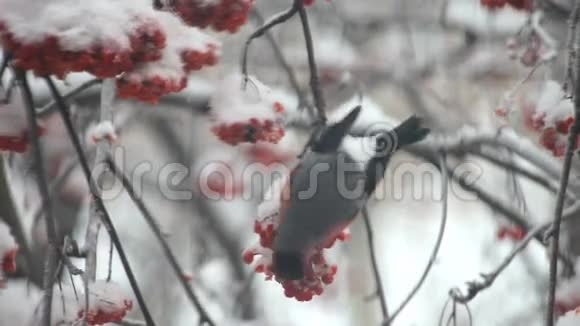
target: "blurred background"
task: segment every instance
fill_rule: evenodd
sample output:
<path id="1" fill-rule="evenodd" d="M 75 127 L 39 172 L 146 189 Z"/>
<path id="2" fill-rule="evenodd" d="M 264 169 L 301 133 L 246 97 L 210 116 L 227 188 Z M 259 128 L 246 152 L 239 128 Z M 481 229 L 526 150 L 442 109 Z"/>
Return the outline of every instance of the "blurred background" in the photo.
<path id="1" fill-rule="evenodd" d="M 414 113 L 423 117 L 433 132 L 433 140 L 414 150 L 397 153 L 390 164 L 378 198 L 372 198 L 369 207 L 378 263 L 389 311 L 395 311 L 419 279 L 430 258 L 438 234 L 442 208 L 439 171 L 427 161 L 438 148 L 428 147 L 465 136 L 468 142 L 449 149 L 449 162 L 454 166 L 466 163 L 477 176 L 475 185 L 504 206 L 524 217 L 531 226 L 551 220 L 555 193 L 561 162 L 538 142 L 538 134 L 525 125 L 525 108 L 535 104 L 547 79 L 563 82 L 566 52 L 567 19 L 572 0 L 538 0 L 535 14 L 507 7 L 492 12 L 475 0 L 394 0 L 318 1 L 308 8 L 318 66 L 329 115 L 363 104 L 361 129 L 379 122 L 400 121 Z M 242 251 L 258 239 L 252 227 L 267 184 L 242 180 L 239 174 L 248 163 L 279 161 L 291 165 L 308 139 L 309 130 L 299 123 L 289 125 L 282 143 L 232 146 L 220 142 L 211 132 L 209 99 L 221 78 L 239 70 L 244 43 L 259 21 L 287 8 L 291 1 L 257 1 L 249 22 L 236 34 L 214 34 L 224 43 L 219 64 L 193 74 L 186 90 L 163 98 L 157 106 L 117 99 L 114 104 L 116 128 L 119 136 L 114 152 L 116 161 L 129 174 L 146 163 L 141 194 L 202 301 L 218 325 L 379 325 L 382 321 L 363 220 L 358 218 L 351 227 L 352 238 L 329 249 L 329 259 L 338 265 L 337 279 L 309 303 L 286 298 L 280 285 L 257 274 L 242 259 Z M 423 286 L 392 325 L 397 326 L 431 326 L 450 315 L 451 309 L 444 310 L 452 288 L 465 289 L 465 283 L 495 269 L 514 248 L 516 240 L 498 236 L 499 230 L 513 226 L 502 209 L 454 183 L 450 188 L 447 226 L 439 253 Z M 0 293 L 0 325 L 27 325 L 39 299 L 46 237 L 29 156 L 5 154 L 0 194 L 12 193 L 15 208 L 2 198 L 0 214 L 8 224 L 18 223 L 28 247 L 17 259 L 29 259 L 30 267 L 7 276 L 11 280 Z M 195 325 L 198 318 L 140 213 L 125 192 L 113 187 L 104 197 L 152 314 L 159 325 Z M 457 325 L 541 325 L 548 284 L 548 260 L 545 246 L 533 241 L 488 288 L 469 303 L 472 322 L 464 306 L 457 307 Z M 83 243 L 90 211 L 88 189 L 57 112 L 44 112 L 47 166 L 59 230 Z M 272 43 L 264 36 L 253 43 L 249 53 L 248 71 L 269 86 L 284 94 L 285 105 L 296 105 L 298 99 Z M 300 89 L 308 94 L 309 71 L 301 24 L 296 17 L 270 31 L 274 41 L 296 75 Z M 73 99 L 74 122 L 84 131 L 97 119 L 101 84 L 95 83 Z M 221 162 L 235 172 L 230 189 L 221 179 L 209 179 L 211 189 L 228 196 L 219 200 L 208 199 L 197 190 L 199 171 Z M 553 43 L 543 40 L 544 51 L 556 51 L 548 60 L 524 58 L 537 22 Z M 101 229 L 98 246 L 97 280 L 107 277 L 110 239 Z M 580 249 L 574 238 L 575 222 L 565 224 L 563 243 L 573 262 Z M 542 185 L 493 162 L 493 157 L 527 169 L 545 181 Z M 92 79 L 90 75 L 72 74 L 57 85 L 65 93 Z M 38 108 L 50 102 L 50 95 L 41 79 L 32 80 Z M 112 279 L 132 293 L 117 256 L 113 256 Z M 177 163 L 191 168 L 186 178 L 165 173 L 164 167 Z M 194 190 L 191 200 L 173 200 L 164 195 L 167 191 Z M 502 134 L 530 155 L 520 155 L 501 145 Z M 138 307 L 127 316 L 132 320 L 142 320 Z M 570 187 L 580 187 L 575 175 L 580 166 L 576 164 Z M 80 267 L 83 260 L 72 259 Z"/>

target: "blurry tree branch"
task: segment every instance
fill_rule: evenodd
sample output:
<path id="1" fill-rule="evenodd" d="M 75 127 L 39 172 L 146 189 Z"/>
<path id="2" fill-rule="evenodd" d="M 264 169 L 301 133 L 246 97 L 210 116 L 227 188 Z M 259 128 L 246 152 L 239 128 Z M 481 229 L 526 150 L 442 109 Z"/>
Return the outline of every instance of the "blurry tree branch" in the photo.
<path id="1" fill-rule="evenodd" d="M 376 291 L 376 295 L 379 299 L 382 315 L 382 320 L 388 320 L 389 318 L 386 299 L 381 278 L 381 274 L 378 268 L 375 249 L 373 227 L 372 229 L 370 218 L 366 204 L 362 209 L 362 214 L 364 221 L 367 238 L 372 269 L 375 282 Z"/>
<path id="2" fill-rule="evenodd" d="M 417 293 L 429 274 L 436 260 L 443 238 L 447 223 L 448 197 L 449 178 L 448 174 L 446 158 L 444 153 L 441 153 L 439 158 L 439 162 L 442 179 L 442 215 L 438 234 L 432 253 L 426 266 L 419 280 L 403 301 L 399 307 L 395 310 L 390 319 L 386 320 L 384 326 L 388 326 L 392 325 L 395 319 Z"/>
<path id="3" fill-rule="evenodd" d="M 554 213 L 553 232 L 551 242 L 549 285 L 546 317 L 546 325 L 550 326 L 554 325 L 554 312 L 555 296 L 558 274 L 558 260 L 560 232 L 564 209 L 566 193 L 570 177 L 573 157 L 577 142 L 577 138 L 580 131 L 580 59 L 575 55 L 570 54 L 570 57 L 575 59 L 566 63 L 569 65 L 575 64 L 574 93 L 574 122 L 569 132 L 563 166 L 563 170 L 560 179 L 560 185 L 556 200 L 555 212 Z M 572 48 L 576 51 L 580 45 L 580 40 L 576 32 L 577 27 L 580 21 L 580 0 L 576 0 L 574 7 L 569 19 L 569 33 L 573 35 L 568 38 L 574 45 L 569 45 L 569 49 Z M 569 67 L 567 71 L 572 70 Z"/>
<path id="4" fill-rule="evenodd" d="M 28 276 L 28 277 L 33 279 L 32 274 L 33 263 L 31 254 L 26 235 L 26 233 L 22 224 L 21 216 L 19 214 L 16 206 L 11 188 L 8 182 L 9 178 L 7 171 L 7 166 L 2 155 L 0 155 L 0 202 L 3 202 L 0 206 L 0 219 L 4 220 L 10 228 L 11 232 L 14 236 L 19 247 L 19 253 L 23 259 L 25 264 L 25 272 Z"/>
<path id="5" fill-rule="evenodd" d="M 42 304 L 42 324 L 46 326 L 50 326 L 51 320 L 53 293 L 53 286 L 55 279 L 56 271 L 59 260 L 58 254 L 62 239 L 60 239 L 57 233 L 52 203 L 47 182 L 45 167 L 44 155 L 39 138 L 39 130 L 32 92 L 27 80 L 26 71 L 19 69 L 15 69 L 14 71 L 17 82 L 21 89 L 23 102 L 25 107 L 28 124 L 28 131 L 31 138 L 33 166 L 36 171 L 36 178 L 39 191 L 45 212 L 45 225 L 48 242 L 46 250 L 45 266 L 43 278 L 43 286 L 44 294 Z"/>
<path id="6" fill-rule="evenodd" d="M 99 193 L 96 189 L 97 185 L 91 174 L 91 170 L 86 156 L 84 152 L 78 135 L 74 128 L 69 109 L 64 99 L 54 84 L 50 77 L 45 77 L 47 84 L 56 103 L 69 137 L 77 154 L 83 174 L 88 185 L 100 217 L 108 233 L 114 244 L 132 289 L 148 326 L 155 326 L 155 324 L 145 302 L 144 298 L 138 285 L 123 247 L 108 211 Z"/>
<path id="7" fill-rule="evenodd" d="M 193 201 L 189 202 L 193 210 L 198 212 L 199 216 L 205 223 L 219 244 L 223 249 L 232 268 L 234 279 L 238 282 L 244 282 L 247 278 L 246 268 L 241 259 L 242 245 L 227 229 L 225 225 L 221 222 L 220 218 L 215 210 L 207 200 L 195 190 L 193 196 Z M 162 118 L 155 120 L 154 126 L 159 134 L 159 139 L 167 143 L 167 148 L 172 148 L 173 150 L 170 154 L 175 156 L 172 161 L 179 162 L 188 166 L 192 166 L 192 158 L 187 155 L 183 145 L 178 138 L 172 125 L 165 119 Z M 249 288 L 241 302 L 243 306 L 242 313 L 242 319 L 249 320 L 255 318 L 254 295 Z M 190 156 L 196 157 L 197 152 L 193 148 Z"/>
<path id="8" fill-rule="evenodd" d="M 135 192 L 128 178 L 123 174 L 115 164 L 110 156 L 105 159 L 106 163 L 115 176 L 119 179 L 133 201 L 151 229 L 161 246 L 163 253 L 168 260 L 177 277 L 179 282 L 185 291 L 187 296 L 198 312 L 200 317 L 200 325 L 206 324 L 212 326 L 216 325 L 215 324 L 201 303 L 198 297 L 191 286 L 189 285 L 184 276 L 184 273 L 170 247 L 160 229 L 156 220 L 144 203 Z"/>

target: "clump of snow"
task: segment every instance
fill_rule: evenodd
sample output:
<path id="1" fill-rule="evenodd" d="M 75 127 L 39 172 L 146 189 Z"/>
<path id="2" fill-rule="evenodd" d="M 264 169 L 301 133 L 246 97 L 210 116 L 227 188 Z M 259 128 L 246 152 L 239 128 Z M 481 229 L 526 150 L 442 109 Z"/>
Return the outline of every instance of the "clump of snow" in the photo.
<path id="1" fill-rule="evenodd" d="M 161 59 L 157 61 L 144 64 L 143 66 L 127 74 L 125 78 L 129 80 L 150 78 L 154 76 L 163 76 L 164 78 L 175 79 L 185 78 L 185 72 L 188 67 L 186 62 L 183 59 L 183 53 L 188 52 L 192 52 L 205 53 L 209 56 L 213 56 L 215 61 L 219 55 L 220 44 L 215 39 L 196 28 L 186 26 L 179 18 L 168 12 L 158 12 L 157 18 L 163 30 L 166 34 L 167 40 L 166 46 L 163 51 Z M 201 68 L 201 65 L 210 64 L 203 61 L 197 69 Z M 195 70 L 191 66 L 189 70 Z"/>
<path id="2" fill-rule="evenodd" d="M 221 80 L 210 101 L 211 112 L 215 119 L 225 122 L 234 122 L 254 118 L 260 118 L 274 120 L 280 119 L 282 115 L 274 109 L 274 105 L 278 100 L 271 88 L 267 86 L 253 76 L 248 76 L 247 83 L 241 73 L 232 73 Z"/>
<path id="3" fill-rule="evenodd" d="M 130 35 L 134 34 L 138 26 L 135 20 L 126 19 L 137 14 L 153 14 L 153 9 L 149 1 L 143 0 L 134 0 L 130 1 L 116 0 L 87 1 L 77 0 L 25 1 L 17 0 L 0 0 L 0 21 L 8 27 L 15 38 L 25 43 L 37 43 L 48 37 L 56 37 L 64 50 L 77 51 L 89 48 L 96 44 L 106 43 L 119 49 L 130 49 Z"/>
<path id="4" fill-rule="evenodd" d="M 571 100 L 565 98 L 565 95 L 561 85 L 557 82 L 553 80 L 547 80 L 543 85 L 536 107 L 536 115 L 543 115 L 545 126 L 555 126 L 557 122 L 573 115 L 573 104 Z"/>
<path id="5" fill-rule="evenodd" d="M 116 132 L 113 124 L 110 120 L 106 120 L 101 122 L 97 124 L 92 125 L 89 129 L 87 135 L 90 140 L 95 144 L 103 140 L 105 140 L 111 143 L 115 142 L 117 140 L 118 136 Z"/>
<path id="6" fill-rule="evenodd" d="M 285 133 L 283 126 L 286 108 L 273 91 L 254 77 L 250 76 L 246 78 L 237 72 L 225 77 L 218 85 L 210 100 L 210 115 L 213 123 L 212 132 L 224 142 L 233 145 L 246 142 L 255 143 L 259 141 L 278 143 Z"/>
<path id="7" fill-rule="evenodd" d="M 158 12 L 156 18 L 167 38 L 166 45 L 162 52 L 159 60 L 143 63 L 135 69 L 123 75 L 117 84 L 120 97 L 132 97 L 151 102 L 156 102 L 160 96 L 173 92 L 179 92 L 187 86 L 187 76 L 189 72 L 200 69 L 205 66 L 214 65 L 217 61 L 220 54 L 220 43 L 197 28 L 186 26 L 179 18 L 168 12 Z"/>
<path id="8" fill-rule="evenodd" d="M 129 310 L 131 310 L 133 305 L 132 301 L 123 291 L 117 283 L 98 280 L 89 285 L 89 306 L 87 316 L 87 320 L 90 325 L 98 325 L 116 321 L 121 321 Z M 80 319 L 84 318 L 84 307 L 81 307 L 78 315 Z"/>
<path id="9" fill-rule="evenodd" d="M 557 322 L 556 326 L 576 326 L 580 325 L 580 315 L 578 312 L 574 311 L 570 311 L 565 315 L 559 318 Z"/>

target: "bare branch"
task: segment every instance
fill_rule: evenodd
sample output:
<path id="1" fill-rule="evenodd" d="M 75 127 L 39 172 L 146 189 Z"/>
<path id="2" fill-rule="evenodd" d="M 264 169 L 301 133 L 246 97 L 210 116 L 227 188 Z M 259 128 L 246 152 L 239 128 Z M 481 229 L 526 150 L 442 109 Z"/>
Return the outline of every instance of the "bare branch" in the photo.
<path id="1" fill-rule="evenodd" d="M 576 68 L 576 77 L 574 83 L 574 108 L 575 120 L 569 132 L 562 173 L 560 180 L 560 185 L 556 201 L 553 228 L 553 234 L 551 240 L 551 249 L 549 282 L 549 286 L 546 319 L 546 326 L 554 326 L 554 311 L 555 295 L 558 273 L 558 260 L 560 231 L 564 207 L 565 197 L 568 185 L 574 152 L 577 144 L 577 137 L 580 132 L 580 61 L 576 57 L 574 61 Z M 577 0 L 570 18 L 570 32 L 573 36 L 569 38 L 574 44 L 575 49 L 578 47 L 578 36 L 574 35 L 580 18 L 580 0 Z"/>
<path id="2" fill-rule="evenodd" d="M 244 48 L 242 53 L 241 70 L 244 77 L 247 78 L 248 74 L 248 69 L 247 64 L 249 49 L 252 42 L 256 39 L 262 36 L 272 28 L 277 25 L 285 22 L 294 16 L 298 11 L 299 6 L 302 1 L 300 0 L 295 0 L 292 6 L 283 12 L 277 14 L 264 23 L 249 36 L 245 43 Z"/>
<path id="3" fill-rule="evenodd" d="M 489 273 L 482 273 L 481 275 L 483 279 L 476 281 L 471 281 L 467 282 L 467 293 L 463 294 L 458 288 L 451 289 L 449 295 L 455 301 L 462 303 L 467 303 L 473 299 L 482 291 L 492 286 L 497 277 L 504 271 L 520 252 L 524 250 L 531 241 L 541 235 L 544 230 L 552 224 L 551 222 L 539 226 L 528 232 L 524 239 L 522 239 L 512 251 L 500 264 L 496 269 Z"/>
<path id="4" fill-rule="evenodd" d="M 203 306 L 192 288 L 187 282 L 184 277 L 184 273 L 165 238 L 158 226 L 157 222 L 143 202 L 135 192 L 130 182 L 114 163 L 111 157 L 107 157 L 105 160 L 106 164 L 113 173 L 121 182 L 123 186 L 145 219 L 161 246 L 164 254 L 168 260 L 177 277 L 179 282 L 184 289 L 188 297 L 198 312 L 201 320 L 200 323 L 206 323 L 211 326 L 215 325 L 211 318 Z"/>
<path id="5" fill-rule="evenodd" d="M 3 219 L 10 227 L 10 229 L 19 246 L 19 253 L 24 259 L 26 272 L 30 278 L 31 277 L 33 265 L 33 262 L 29 246 L 28 245 L 21 218 L 16 207 L 12 191 L 8 181 L 7 167 L 1 154 L 0 157 L 0 201 L 3 203 L 0 206 L 0 219 Z"/>
<path id="6" fill-rule="evenodd" d="M 74 89 L 70 91 L 63 95 L 62 95 L 64 100 L 67 101 L 78 96 L 79 95 L 90 88 L 101 83 L 101 80 L 96 78 L 85 82 L 81 84 Z M 53 100 L 41 108 L 36 110 L 39 117 L 43 117 L 52 112 L 57 108 L 57 103 Z"/>
<path id="7" fill-rule="evenodd" d="M 513 223 L 523 228 L 526 232 L 530 231 L 532 227 L 525 217 L 521 215 L 518 211 L 475 184 L 466 180 L 465 176 L 457 175 L 449 168 L 449 176 L 455 181 L 464 189 L 477 195 L 478 199 L 501 214 Z M 436 151 L 443 150 L 431 142 L 423 142 L 407 147 L 407 151 L 424 159 L 437 166 L 439 162 L 435 159 Z M 573 270 L 574 265 L 568 257 L 560 252 L 559 257 L 568 269 Z M 534 238 L 544 246 L 546 245 L 542 236 L 538 234 Z M 577 210 L 573 206 L 566 210 L 567 213 Z"/>
<path id="8" fill-rule="evenodd" d="M 440 163 L 442 178 L 442 216 L 439 231 L 434 248 L 426 267 L 421 277 L 415 286 L 392 315 L 390 319 L 386 322 L 385 326 L 388 326 L 392 324 L 397 316 L 406 306 L 416 294 L 426 279 L 432 267 L 436 260 L 446 227 L 447 220 L 448 200 L 448 188 L 449 180 L 446 161 L 445 154 L 440 154 Z"/>
<path id="9" fill-rule="evenodd" d="M 318 113 L 318 123 L 325 124 L 327 119 L 325 114 L 326 104 L 323 97 L 318 74 L 318 70 L 315 58 L 313 41 L 308 20 L 307 14 L 302 0 L 295 1 L 295 6 L 298 2 L 298 11 L 302 25 L 306 44 L 310 73 L 310 86 L 312 90 L 312 94 L 314 99 L 314 104 Z"/>
<path id="10" fill-rule="evenodd" d="M 274 38 L 274 37 L 270 31 L 266 31 L 264 34 L 266 38 L 270 44 L 274 52 L 274 54 L 277 60 L 286 73 L 291 86 L 294 90 L 299 101 L 299 107 L 301 108 L 306 107 L 310 115 L 314 120 L 315 114 L 312 107 L 308 102 L 307 98 L 300 86 L 294 70 L 289 64 L 280 47 Z M 260 25 L 264 25 L 264 20 L 261 14 L 257 8 L 254 8 L 252 11 L 253 16 L 254 16 Z"/>
<path id="11" fill-rule="evenodd" d="M 363 215 L 369 248 L 369 250 L 375 283 L 376 289 L 376 294 L 379 298 L 382 314 L 383 320 L 387 320 L 389 318 L 385 295 L 384 292 L 382 282 L 378 268 L 378 264 L 376 259 L 376 255 L 374 245 L 374 236 L 373 231 L 370 220 L 367 208 L 365 204 L 362 209 L 362 215 Z"/>
<path id="12" fill-rule="evenodd" d="M 55 221 L 53 215 L 53 209 L 46 177 L 44 157 L 39 138 L 39 131 L 32 93 L 26 77 L 26 71 L 19 69 L 15 69 L 15 74 L 17 81 L 21 88 L 23 101 L 26 110 L 30 137 L 32 146 L 32 152 L 34 161 L 33 166 L 36 171 L 36 179 L 45 212 L 45 224 L 48 240 L 43 279 L 43 283 L 44 293 L 42 309 L 42 323 L 47 326 L 51 326 L 51 319 L 53 292 L 53 287 L 58 261 L 58 248 L 61 244 L 57 234 Z"/>
<path id="13" fill-rule="evenodd" d="M 125 252 L 110 216 L 99 193 L 96 189 L 96 184 L 91 175 L 91 171 L 86 157 L 84 153 L 78 136 L 73 125 L 69 109 L 63 98 L 58 91 L 50 77 L 44 77 L 47 83 L 60 113 L 69 136 L 77 153 L 84 176 L 89 186 L 89 188 L 100 214 L 99 214 L 105 226 L 108 233 L 114 244 L 128 279 L 148 326 L 156 326 L 152 318 L 136 280 Z"/>

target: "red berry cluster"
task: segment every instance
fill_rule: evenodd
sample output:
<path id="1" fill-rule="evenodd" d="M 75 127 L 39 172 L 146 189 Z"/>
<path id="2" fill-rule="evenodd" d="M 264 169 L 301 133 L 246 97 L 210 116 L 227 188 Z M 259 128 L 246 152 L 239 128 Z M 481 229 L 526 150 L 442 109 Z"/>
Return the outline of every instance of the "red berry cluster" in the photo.
<path id="1" fill-rule="evenodd" d="M 22 153 L 26 152 L 28 148 L 29 141 L 28 134 L 25 130 L 21 135 L 17 136 L 13 136 L 9 135 L 8 136 L 0 135 L 0 150 L 4 150 L 13 152 Z"/>
<path id="2" fill-rule="evenodd" d="M 246 264 L 253 264 L 255 256 L 260 256 L 257 260 L 255 266 L 255 271 L 266 275 L 267 280 L 275 279 L 284 289 L 285 295 L 289 298 L 295 298 L 299 301 L 309 301 L 316 295 L 322 295 L 324 285 L 331 284 L 334 280 L 337 270 L 337 266 L 333 264 L 329 264 L 324 255 L 323 250 L 332 247 L 337 240 L 345 241 L 351 237 L 347 230 L 341 230 L 338 234 L 331 236 L 325 245 L 317 247 L 306 253 L 305 260 L 305 278 L 298 280 L 287 280 L 277 276 L 272 268 L 272 252 L 273 245 L 277 232 L 279 214 L 277 212 L 268 216 L 261 220 L 257 220 L 254 225 L 254 232 L 259 235 L 259 244 L 252 248 L 246 250 L 243 254 L 243 259 Z"/>
<path id="3" fill-rule="evenodd" d="M 158 75 L 148 79 L 143 80 L 139 79 L 132 79 L 125 77 L 117 79 L 117 95 L 122 98 L 134 98 L 145 102 L 156 103 L 159 101 L 160 96 L 173 92 L 178 92 L 184 89 L 187 85 L 187 79 L 183 77 L 179 79 L 165 79 Z"/>
<path id="4" fill-rule="evenodd" d="M 16 258 L 18 247 L 15 242 L 13 238 L 7 225 L 0 221 L 0 288 L 3 288 L 5 286 L 5 282 L 3 276 L 5 272 L 14 272 L 16 269 Z"/>
<path id="5" fill-rule="evenodd" d="M 187 85 L 187 74 L 192 71 L 199 70 L 204 66 L 216 65 L 218 58 L 218 49 L 216 44 L 207 44 L 205 52 L 193 49 L 189 49 L 181 51 L 182 69 L 183 75 L 178 78 L 165 78 L 159 75 L 147 76 L 142 76 L 139 71 L 129 73 L 117 79 L 118 96 L 122 98 L 134 98 L 146 102 L 153 103 L 157 103 L 160 97 L 169 93 L 182 91 Z"/>
<path id="6" fill-rule="evenodd" d="M 181 58 L 183 62 L 185 71 L 188 72 L 199 70 L 204 66 L 211 66 L 216 64 L 218 60 L 218 50 L 216 44 L 208 44 L 205 52 L 189 49 L 191 50 L 186 50 L 181 53 Z"/>
<path id="7" fill-rule="evenodd" d="M 526 232 L 522 227 L 518 226 L 503 226 L 498 229 L 497 235 L 498 239 L 503 240 L 509 239 L 516 240 L 516 241 L 521 240 L 526 236 Z"/>
<path id="8" fill-rule="evenodd" d="M 101 78 L 109 78 L 134 68 L 138 63 L 158 60 L 161 56 L 161 51 L 165 45 L 165 35 L 153 21 L 144 21 L 142 26 L 136 29 L 134 34 L 130 35 L 130 49 L 123 49 L 112 41 L 95 44 L 89 49 L 73 51 L 64 49 L 57 36 L 48 36 L 42 41 L 34 43 L 25 43 L 18 40 L 10 31 L 5 24 L 0 23 L 0 38 L 2 45 L 14 55 L 15 64 L 24 69 L 31 70 L 38 75 L 48 75 L 53 74 L 60 78 L 71 72 L 78 72 L 85 71 Z"/>
<path id="9" fill-rule="evenodd" d="M 87 323 L 90 325 L 103 325 L 108 323 L 119 322 L 123 321 L 123 320 L 126 315 L 127 311 L 131 310 L 133 305 L 132 300 L 125 300 L 123 309 L 115 310 L 89 309 L 89 312 L 87 316 Z M 84 320 L 84 309 L 80 309 L 78 313 L 78 320 Z"/>
<path id="10" fill-rule="evenodd" d="M 485 7 L 491 10 L 495 10 L 500 9 L 508 5 L 515 9 L 520 10 L 531 11 L 533 4 L 533 0 L 480 0 L 480 4 Z"/>
<path id="11" fill-rule="evenodd" d="M 18 248 L 12 248 L 4 253 L 2 258 L 0 262 L 0 269 L 4 272 L 15 272 L 16 270 L 16 257 L 18 250 Z"/>
<path id="12" fill-rule="evenodd" d="M 268 119 L 251 118 L 247 121 L 230 123 L 223 123 L 213 126 L 211 130 L 219 139 L 228 144 L 235 145 L 245 142 L 255 143 L 259 141 L 263 141 L 273 143 L 278 143 L 285 133 L 284 129 L 281 122 Z"/>
<path id="13" fill-rule="evenodd" d="M 101 325 L 116 322 L 121 322 L 129 311 L 133 308 L 133 304 L 132 300 L 125 298 L 108 297 L 102 295 L 112 295 L 106 287 L 116 287 L 116 285 L 109 283 L 105 283 L 102 281 L 98 281 L 99 286 L 104 285 L 105 289 L 100 289 L 96 291 L 103 291 L 95 295 L 95 293 L 91 291 L 91 301 L 86 318 L 89 325 Z M 85 306 L 81 305 L 77 314 L 77 320 L 84 320 Z"/>
<path id="14" fill-rule="evenodd" d="M 572 125 L 574 122 L 574 116 L 568 116 L 556 121 L 554 125 L 546 125 L 545 119 L 546 115 L 544 112 L 531 114 L 527 112 L 526 124 L 540 134 L 539 139 L 540 144 L 552 152 L 553 155 L 557 157 L 561 157 L 565 154 L 568 134 Z M 580 148 L 580 143 L 577 141 L 576 149 Z M 580 135 L 578 139 L 580 141 Z"/>
<path id="15" fill-rule="evenodd" d="M 174 1 L 173 8 L 178 15 L 189 25 L 205 28 L 209 26 L 218 31 L 229 31 L 231 34 L 237 32 L 240 27 L 247 22 L 249 13 L 254 3 L 254 0 L 221 0 L 216 4 L 209 4 L 199 0 L 178 0 Z"/>

